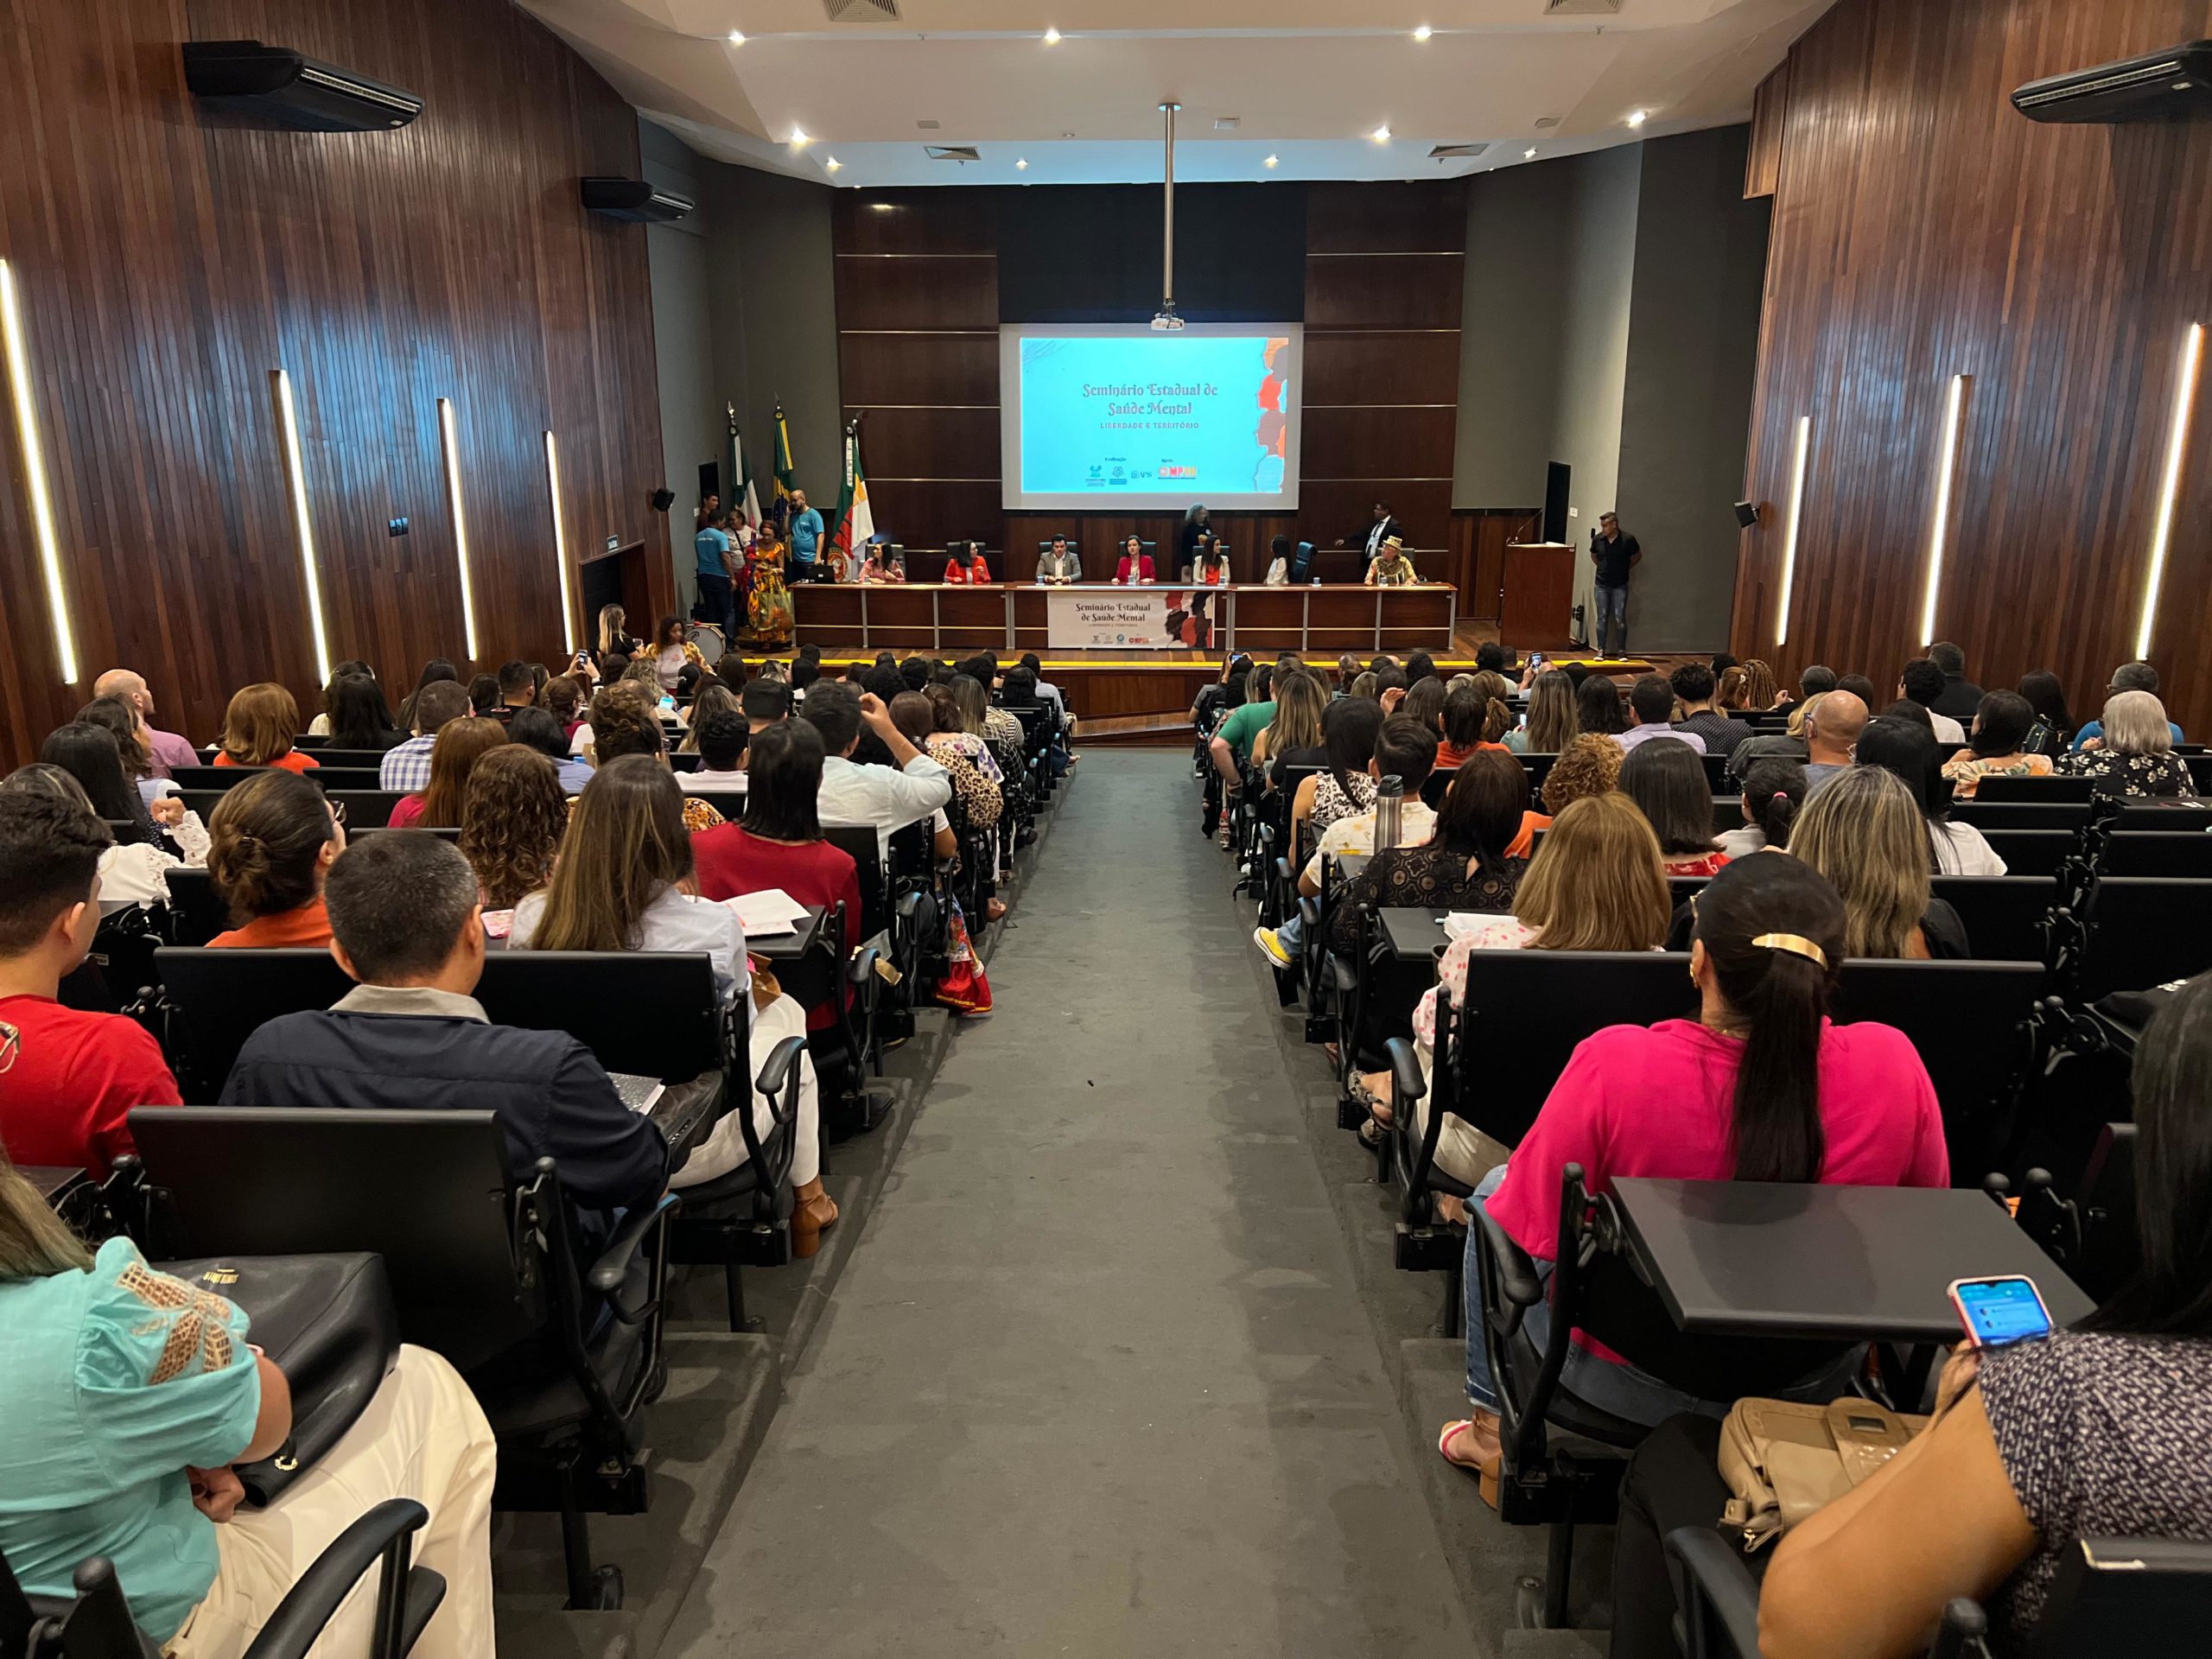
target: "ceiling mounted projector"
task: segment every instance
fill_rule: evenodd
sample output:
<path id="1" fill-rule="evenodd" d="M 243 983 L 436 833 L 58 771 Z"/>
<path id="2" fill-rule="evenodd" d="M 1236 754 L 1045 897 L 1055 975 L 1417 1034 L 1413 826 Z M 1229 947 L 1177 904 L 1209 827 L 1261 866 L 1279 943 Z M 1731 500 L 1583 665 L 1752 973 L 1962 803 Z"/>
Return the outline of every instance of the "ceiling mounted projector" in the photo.
<path id="1" fill-rule="evenodd" d="M 2212 108 L 2212 41 L 2199 40 L 2166 51 L 2032 81 L 2011 93 L 2012 105 L 2028 118 L 2048 123 L 2121 123 L 2184 118 Z"/>
<path id="2" fill-rule="evenodd" d="M 647 181 L 617 176 L 588 176 L 581 179 L 581 196 L 583 207 L 602 215 L 626 221 L 663 225 L 680 219 L 694 211 L 695 202 L 675 193 L 658 189 Z"/>
<path id="3" fill-rule="evenodd" d="M 251 40 L 184 42 L 182 53 L 187 87 L 207 107 L 304 130 L 356 131 L 397 129 L 412 122 L 424 108 L 424 100 L 414 93 L 291 50 Z"/>

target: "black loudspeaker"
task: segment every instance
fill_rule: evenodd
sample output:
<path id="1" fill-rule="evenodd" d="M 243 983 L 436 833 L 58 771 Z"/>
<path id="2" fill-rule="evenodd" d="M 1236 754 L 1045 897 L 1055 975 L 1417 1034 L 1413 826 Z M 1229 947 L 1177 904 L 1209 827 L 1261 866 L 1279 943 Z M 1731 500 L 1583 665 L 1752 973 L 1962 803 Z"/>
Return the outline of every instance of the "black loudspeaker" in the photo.
<path id="1" fill-rule="evenodd" d="M 1567 540 L 1567 517 L 1572 468 L 1567 463 L 1554 461 L 1548 464 L 1542 523 L 1542 538 L 1546 543 L 1560 543 Z"/>
<path id="2" fill-rule="evenodd" d="M 1733 511 L 1740 527 L 1751 528 L 1759 521 L 1760 512 L 1758 506 L 1747 501 L 1739 501 L 1734 504 Z"/>
<path id="3" fill-rule="evenodd" d="M 667 512 L 675 499 L 673 493 L 665 487 L 657 488 L 650 499 L 652 508 L 655 512 Z"/>

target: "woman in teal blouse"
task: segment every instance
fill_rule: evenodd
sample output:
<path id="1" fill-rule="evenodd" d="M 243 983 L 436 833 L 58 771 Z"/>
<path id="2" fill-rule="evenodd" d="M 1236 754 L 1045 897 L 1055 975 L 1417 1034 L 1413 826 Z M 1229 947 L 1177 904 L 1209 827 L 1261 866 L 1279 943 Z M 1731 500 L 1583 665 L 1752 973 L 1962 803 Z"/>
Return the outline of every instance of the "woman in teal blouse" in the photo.
<path id="1" fill-rule="evenodd" d="M 414 1651 L 459 1659 L 493 1652 L 487 1535 L 494 1448 L 487 1424 L 459 1376 L 438 1356 L 408 1347 L 353 1428 L 264 1511 L 240 1508 L 244 1491 L 232 1465 L 271 1456 L 291 1433 L 291 1399 L 283 1372 L 247 1343 L 248 1319 L 233 1303 L 152 1268 L 128 1240 L 112 1239 L 91 1254 L 0 1154 L 0 1548 L 26 1592 L 68 1596 L 74 1567 L 93 1554 L 111 1559 L 136 1621 L 175 1659 L 229 1659 L 242 1650 L 318 1553 L 377 1501 L 413 1496 L 432 1510 L 416 1559 L 448 1575 L 449 1596 Z M 334 1618 L 330 1630 L 365 1651 L 373 1616 L 373 1573 Z"/>

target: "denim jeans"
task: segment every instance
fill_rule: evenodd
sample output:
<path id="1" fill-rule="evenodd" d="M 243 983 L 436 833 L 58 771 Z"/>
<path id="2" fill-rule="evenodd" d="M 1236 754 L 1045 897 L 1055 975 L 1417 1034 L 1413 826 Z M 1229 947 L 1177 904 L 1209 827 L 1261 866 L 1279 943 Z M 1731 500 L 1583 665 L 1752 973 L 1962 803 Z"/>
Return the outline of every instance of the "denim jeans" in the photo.
<path id="1" fill-rule="evenodd" d="M 1594 589 L 1596 613 L 1593 643 L 1601 656 L 1616 657 L 1626 654 L 1628 587 L 1609 587 L 1599 583 Z"/>
<path id="2" fill-rule="evenodd" d="M 1290 957 L 1295 959 L 1302 955 L 1304 920 L 1302 912 L 1294 912 L 1283 919 L 1275 930 L 1277 941 Z"/>

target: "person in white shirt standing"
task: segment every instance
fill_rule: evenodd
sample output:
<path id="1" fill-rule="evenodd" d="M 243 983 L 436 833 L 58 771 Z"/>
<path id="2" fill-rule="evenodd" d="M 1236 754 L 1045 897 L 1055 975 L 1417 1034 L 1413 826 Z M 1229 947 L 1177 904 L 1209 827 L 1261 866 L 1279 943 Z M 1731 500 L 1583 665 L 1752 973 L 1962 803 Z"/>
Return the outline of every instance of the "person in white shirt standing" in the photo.
<path id="1" fill-rule="evenodd" d="M 820 680 L 810 690 L 800 717 L 815 727 L 823 740 L 826 757 L 817 800 L 818 817 L 825 827 L 868 825 L 876 829 L 880 854 L 887 860 L 891 834 L 907 824 L 930 817 L 950 800 L 953 785 L 944 767 L 916 748 L 894 724 L 883 701 L 872 694 L 860 694 L 847 682 Z M 851 759 L 864 727 L 880 739 L 892 755 L 893 766 L 855 765 Z"/>

